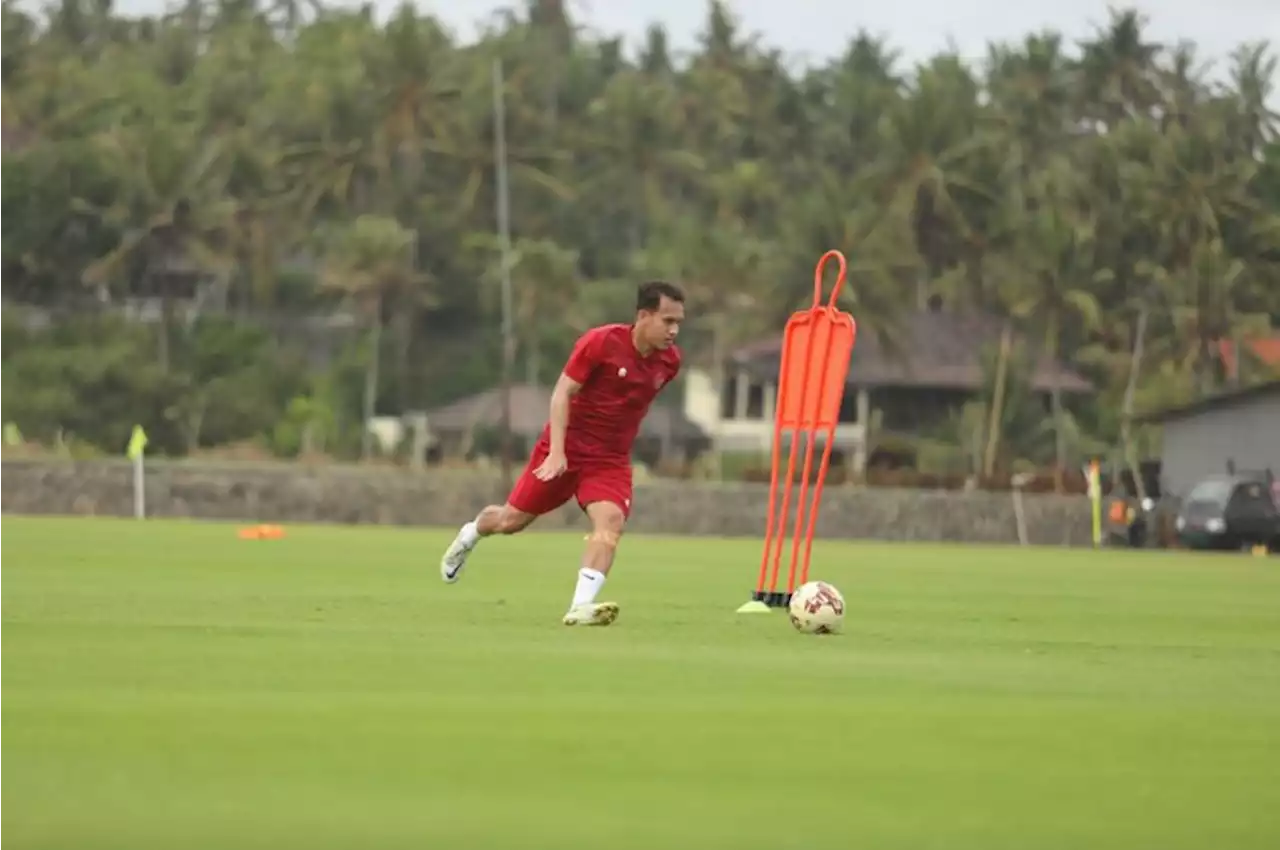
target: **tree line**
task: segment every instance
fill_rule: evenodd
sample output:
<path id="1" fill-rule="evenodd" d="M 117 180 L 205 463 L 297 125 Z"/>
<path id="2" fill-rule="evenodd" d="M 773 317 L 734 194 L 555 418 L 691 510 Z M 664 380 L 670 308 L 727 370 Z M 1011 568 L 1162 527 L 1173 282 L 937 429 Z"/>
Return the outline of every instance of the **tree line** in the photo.
<path id="1" fill-rule="evenodd" d="M 1268 373 L 1243 344 L 1280 322 L 1280 162 L 1274 101 L 1277 57 L 1268 43 L 1243 44 L 1210 73 L 1192 41 L 1156 44 L 1136 10 L 1120 10 L 1080 44 L 1046 31 L 991 46 L 980 63 L 946 52 L 909 66 L 886 37 L 854 32 L 842 56 L 800 71 L 713 0 L 695 50 L 677 58 L 660 26 L 651 27 L 639 51 L 582 32 L 559 0 L 529 0 L 497 18 L 469 44 L 406 3 L 380 24 L 370 9 L 248 0 L 189 0 L 158 16 L 123 17 L 108 0 L 59 0 L 34 17 L 7 0 L 3 8 L 3 254 L 5 415 L 42 440 L 59 433 L 114 452 L 137 419 L 151 423 L 158 448 L 173 452 L 254 439 L 287 456 L 311 440 L 336 453 L 358 451 L 362 413 L 423 409 L 496 383 L 500 361 L 500 240 L 495 236 L 494 65 L 499 59 L 509 163 L 517 378 L 550 381 L 576 332 L 627 315 L 637 277 L 676 277 L 691 294 L 688 356 L 715 369 L 731 346 L 773 329 L 808 299 L 813 260 L 832 247 L 852 259 L 846 302 L 863 329 L 892 343 L 904 315 L 940 298 L 946 309 L 987 311 L 1028 344 L 996 346 L 988 389 L 930 437 L 953 448 L 979 435 L 995 447 L 986 464 L 1077 462 L 1087 453 L 1132 442 L 1127 412 L 1189 399 Z M 1017 388 L 1020 362 L 1047 351 L 1093 379 L 1099 394 L 1069 409 L 1057 396 L 1048 419 Z"/>

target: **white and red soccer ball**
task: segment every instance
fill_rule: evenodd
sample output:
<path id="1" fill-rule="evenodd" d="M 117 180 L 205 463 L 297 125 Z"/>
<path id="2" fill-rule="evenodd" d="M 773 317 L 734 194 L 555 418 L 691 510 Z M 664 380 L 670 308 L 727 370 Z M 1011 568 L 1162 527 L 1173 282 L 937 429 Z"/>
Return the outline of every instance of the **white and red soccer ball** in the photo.
<path id="1" fill-rule="evenodd" d="M 812 581 L 802 585 L 793 593 L 789 606 L 790 621 L 798 631 L 808 634 L 836 634 L 841 631 L 844 619 L 845 601 L 840 591 L 830 584 L 822 581 Z"/>

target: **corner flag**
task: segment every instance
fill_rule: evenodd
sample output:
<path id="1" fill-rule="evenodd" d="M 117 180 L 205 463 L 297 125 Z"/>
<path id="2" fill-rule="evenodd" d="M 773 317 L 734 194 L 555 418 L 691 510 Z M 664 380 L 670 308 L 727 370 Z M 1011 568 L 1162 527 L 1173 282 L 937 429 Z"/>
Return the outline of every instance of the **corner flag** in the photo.
<path id="1" fill-rule="evenodd" d="M 148 439 L 143 428 L 139 425 L 135 425 L 130 438 L 126 452 L 127 457 L 132 460 L 138 460 L 143 455 Z"/>

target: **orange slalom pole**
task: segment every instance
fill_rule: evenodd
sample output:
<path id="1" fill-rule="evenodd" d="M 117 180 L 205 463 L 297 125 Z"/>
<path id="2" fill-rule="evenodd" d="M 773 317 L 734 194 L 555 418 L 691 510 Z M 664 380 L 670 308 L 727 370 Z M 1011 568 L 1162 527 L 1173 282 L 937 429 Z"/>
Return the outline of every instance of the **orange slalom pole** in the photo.
<path id="1" fill-rule="evenodd" d="M 780 387 L 776 401 L 774 439 L 771 456 L 771 476 L 765 538 L 756 588 L 756 597 L 763 597 L 768 570 L 772 539 L 776 530 L 775 525 L 777 498 L 778 471 L 780 456 L 781 423 L 783 395 Z"/>
<path id="2" fill-rule="evenodd" d="M 809 520 L 806 532 L 806 538 L 803 561 L 801 569 L 800 584 L 805 584 L 808 580 L 811 554 L 821 496 L 830 461 L 836 425 L 832 424 L 828 429 L 827 440 L 821 460 L 811 508 L 809 512 Z"/>
<path id="3" fill-rule="evenodd" d="M 816 436 L 814 432 L 808 430 L 803 476 L 800 486 L 794 528 L 792 535 L 792 548 L 787 580 L 787 594 L 794 593 L 798 559 L 801 543 L 801 533 L 805 517 L 805 499 L 812 470 L 812 463 Z"/>
<path id="4" fill-rule="evenodd" d="M 798 429 L 793 428 L 791 432 L 791 442 L 788 461 L 786 479 L 783 492 L 778 527 L 778 532 L 775 542 L 769 586 L 770 593 L 776 592 L 780 571 L 780 560 L 783 546 L 785 539 L 791 492 L 793 483 L 800 436 Z"/>

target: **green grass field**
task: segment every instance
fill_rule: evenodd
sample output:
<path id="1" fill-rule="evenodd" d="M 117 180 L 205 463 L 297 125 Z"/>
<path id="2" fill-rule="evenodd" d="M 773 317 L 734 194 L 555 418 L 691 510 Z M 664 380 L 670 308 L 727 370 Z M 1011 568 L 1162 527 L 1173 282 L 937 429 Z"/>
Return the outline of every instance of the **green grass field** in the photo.
<path id="1" fill-rule="evenodd" d="M 6 518 L 3 524 L 3 676 L 4 834 L 11 848 L 579 848 L 876 848 L 1157 850 L 1280 847 L 1280 561 L 1242 556 L 830 544 L 816 546 L 814 575 L 837 583 L 849 601 L 845 635 L 825 638 L 795 634 L 784 616 L 736 617 L 753 579 L 759 542 L 630 537 L 604 595 L 622 603 L 621 619 L 610 629 L 567 629 L 558 624 L 571 590 L 581 535 L 533 534 L 481 544 L 462 583 L 443 586 L 435 569 L 446 531 L 292 527 L 286 540 L 245 542 L 228 525 Z"/>

